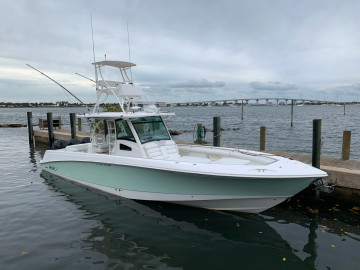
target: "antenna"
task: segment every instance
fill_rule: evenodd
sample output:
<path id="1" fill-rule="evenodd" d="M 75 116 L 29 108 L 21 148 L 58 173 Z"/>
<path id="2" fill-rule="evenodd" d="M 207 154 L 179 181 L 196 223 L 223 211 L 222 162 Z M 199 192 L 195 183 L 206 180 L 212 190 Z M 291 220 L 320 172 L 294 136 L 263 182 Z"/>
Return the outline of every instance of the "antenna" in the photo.
<path id="1" fill-rule="evenodd" d="M 96 83 L 96 81 L 94 81 L 94 80 L 87 77 L 78 73 L 74 73 L 77 75 L 87 79 L 91 81 Z"/>
<path id="2" fill-rule="evenodd" d="M 129 62 L 131 62 L 131 58 L 130 47 L 130 41 L 129 32 L 128 21 L 127 23 L 127 28 L 128 40 L 128 44 L 129 58 Z M 131 82 L 132 84 L 132 71 L 130 66 L 130 70 Z"/>
<path id="3" fill-rule="evenodd" d="M 94 37 L 93 33 L 93 29 L 92 16 L 90 12 L 91 26 L 92 39 L 93 55 L 93 59 L 94 63 L 96 62 L 95 55 Z M 96 65 L 94 64 L 95 79 L 96 81 L 96 90 L 98 86 L 97 84 L 98 78 L 97 74 Z"/>
<path id="4" fill-rule="evenodd" d="M 93 53 L 93 57 L 94 63 L 96 62 L 95 58 L 95 54 L 94 41 L 93 29 L 92 16 L 90 12 L 91 24 L 92 38 Z"/>

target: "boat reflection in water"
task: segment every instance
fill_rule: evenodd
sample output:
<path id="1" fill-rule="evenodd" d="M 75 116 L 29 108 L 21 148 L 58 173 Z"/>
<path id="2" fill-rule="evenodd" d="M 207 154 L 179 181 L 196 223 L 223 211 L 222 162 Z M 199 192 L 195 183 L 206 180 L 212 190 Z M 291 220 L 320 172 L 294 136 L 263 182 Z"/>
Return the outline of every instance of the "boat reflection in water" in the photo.
<path id="1" fill-rule="evenodd" d="M 315 237 L 310 238 L 305 252 L 311 255 L 311 261 L 300 259 L 288 243 L 279 234 L 273 227 L 267 224 L 266 219 L 271 220 L 270 216 L 263 217 L 258 215 L 250 214 L 230 213 L 156 202 L 138 201 L 122 198 L 97 191 L 72 183 L 54 175 L 43 171 L 41 176 L 58 197 L 75 205 L 84 212 L 78 218 L 87 222 L 91 220 L 98 224 L 89 231 L 82 232 L 85 236 L 80 245 L 83 251 L 76 260 L 93 260 L 94 265 L 100 256 L 105 266 L 114 268 L 118 266 L 128 269 L 153 268 L 160 269 L 314 269 L 314 262 L 316 258 L 316 245 L 314 241 Z"/>

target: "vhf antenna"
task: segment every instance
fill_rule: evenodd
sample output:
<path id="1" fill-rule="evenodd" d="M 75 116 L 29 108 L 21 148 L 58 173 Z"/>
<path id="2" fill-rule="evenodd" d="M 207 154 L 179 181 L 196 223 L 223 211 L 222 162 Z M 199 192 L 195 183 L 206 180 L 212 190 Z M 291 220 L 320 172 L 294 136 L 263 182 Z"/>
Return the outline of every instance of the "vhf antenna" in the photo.
<path id="1" fill-rule="evenodd" d="M 131 60 L 130 47 L 130 41 L 129 34 L 128 21 L 127 23 L 127 27 L 128 41 L 128 45 L 129 57 L 129 61 L 131 64 Z M 130 66 L 130 70 L 131 84 L 132 82 L 132 71 Z"/>
<path id="2" fill-rule="evenodd" d="M 94 42 L 93 29 L 92 16 L 90 12 L 91 24 L 92 38 L 92 43 L 93 53 L 93 57 L 94 63 L 96 61 L 95 58 L 95 51 Z"/>
<path id="3" fill-rule="evenodd" d="M 95 51 L 94 40 L 93 29 L 92 16 L 90 12 L 91 26 L 92 39 L 93 55 L 93 59 L 94 63 L 96 62 L 95 57 Z M 95 74 L 95 78 L 97 83 L 98 79 L 96 69 L 96 65 L 94 64 Z M 97 84 L 96 87 L 97 89 Z"/>

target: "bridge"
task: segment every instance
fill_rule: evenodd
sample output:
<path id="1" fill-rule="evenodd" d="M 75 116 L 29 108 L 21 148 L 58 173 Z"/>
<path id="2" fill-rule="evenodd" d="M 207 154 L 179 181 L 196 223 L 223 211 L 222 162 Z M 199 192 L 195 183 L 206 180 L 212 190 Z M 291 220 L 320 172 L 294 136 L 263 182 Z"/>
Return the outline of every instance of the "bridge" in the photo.
<path id="1" fill-rule="evenodd" d="M 331 101 L 317 100 L 297 98 L 278 98 L 276 97 L 268 98 L 244 98 L 222 99 L 214 100 L 194 101 L 190 101 L 174 103 L 182 106 L 201 105 L 211 105 L 220 104 L 225 105 L 223 104 L 246 105 L 291 105 L 291 104 L 296 105 L 303 104 L 301 105 L 309 104 L 307 105 L 322 104 L 333 104 L 337 105 L 352 104 L 360 104 L 360 102 L 347 102 Z M 266 103 L 261 103 L 262 100 Z M 289 103 L 290 100 L 290 104 Z"/>
<path id="2" fill-rule="evenodd" d="M 330 104 L 344 106 L 344 115 L 346 114 L 345 107 L 346 104 L 360 104 L 360 102 L 344 102 L 332 101 L 316 100 L 296 98 L 237 98 L 232 99 L 224 99 L 214 100 L 198 101 L 174 103 L 171 105 L 180 106 L 206 106 L 219 105 L 220 102 L 222 106 L 223 105 L 232 105 L 234 106 L 241 105 L 241 121 L 244 117 L 244 106 L 249 105 L 266 105 L 270 106 L 277 105 L 291 105 L 291 127 L 293 127 L 293 121 L 294 107 L 295 105 L 299 106 L 306 105 L 317 105 Z M 260 103 L 261 101 L 265 101 L 265 103 Z M 272 103 L 273 100 L 276 104 Z"/>

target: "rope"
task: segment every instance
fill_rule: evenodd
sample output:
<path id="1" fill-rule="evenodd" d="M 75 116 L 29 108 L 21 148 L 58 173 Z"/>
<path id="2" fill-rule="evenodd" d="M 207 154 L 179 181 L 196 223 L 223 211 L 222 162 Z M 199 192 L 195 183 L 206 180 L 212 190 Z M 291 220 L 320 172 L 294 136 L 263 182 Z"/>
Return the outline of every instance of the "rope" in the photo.
<path id="1" fill-rule="evenodd" d="M 221 136 L 222 134 L 222 132 L 221 131 L 218 135 L 214 135 L 212 136 L 216 138 Z"/>

